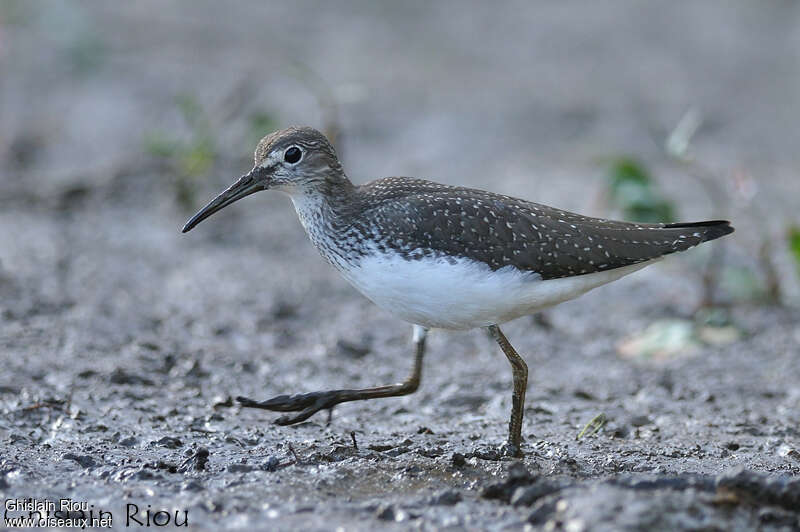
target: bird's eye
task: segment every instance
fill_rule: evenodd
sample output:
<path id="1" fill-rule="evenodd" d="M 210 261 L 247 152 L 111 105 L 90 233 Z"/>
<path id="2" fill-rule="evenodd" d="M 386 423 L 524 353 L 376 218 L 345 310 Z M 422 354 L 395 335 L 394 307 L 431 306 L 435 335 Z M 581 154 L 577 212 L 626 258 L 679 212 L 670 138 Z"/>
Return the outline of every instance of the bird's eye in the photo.
<path id="1" fill-rule="evenodd" d="M 291 164 L 295 164 L 300 160 L 302 155 L 302 151 L 296 146 L 290 146 L 284 153 L 284 160 Z"/>

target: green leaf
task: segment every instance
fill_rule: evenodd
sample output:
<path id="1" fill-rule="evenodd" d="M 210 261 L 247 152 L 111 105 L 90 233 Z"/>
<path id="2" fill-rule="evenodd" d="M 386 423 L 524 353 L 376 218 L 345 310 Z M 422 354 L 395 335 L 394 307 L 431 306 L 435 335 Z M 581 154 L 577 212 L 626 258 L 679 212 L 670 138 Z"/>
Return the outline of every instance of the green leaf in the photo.
<path id="1" fill-rule="evenodd" d="M 797 268 L 798 274 L 800 274 L 800 227 L 796 226 L 790 226 L 788 233 L 788 238 L 789 250 Z"/>
<path id="2" fill-rule="evenodd" d="M 645 166 L 635 159 L 628 157 L 618 157 L 611 162 L 608 174 L 609 195 L 613 204 L 622 211 L 623 215 L 627 220 L 650 223 L 661 222 L 670 222 L 675 220 L 673 203 L 661 195 L 656 186 L 654 181 Z"/>
<path id="3" fill-rule="evenodd" d="M 637 160 L 629 157 L 618 157 L 611 162 L 610 174 L 613 188 L 624 183 L 635 183 L 640 185 L 649 186 L 652 182 L 652 178 L 644 165 Z"/>

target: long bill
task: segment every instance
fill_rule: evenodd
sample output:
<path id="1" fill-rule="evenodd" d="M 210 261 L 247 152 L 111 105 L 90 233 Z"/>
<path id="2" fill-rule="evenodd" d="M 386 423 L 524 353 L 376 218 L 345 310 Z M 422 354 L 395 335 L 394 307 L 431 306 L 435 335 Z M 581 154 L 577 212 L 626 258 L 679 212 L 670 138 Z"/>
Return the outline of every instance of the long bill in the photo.
<path id="1" fill-rule="evenodd" d="M 262 179 L 257 179 L 255 168 L 254 170 L 243 176 L 228 188 L 221 193 L 198 212 L 186 223 L 182 230 L 182 234 L 188 232 L 202 221 L 223 208 L 247 196 L 259 191 L 267 189 Z"/>

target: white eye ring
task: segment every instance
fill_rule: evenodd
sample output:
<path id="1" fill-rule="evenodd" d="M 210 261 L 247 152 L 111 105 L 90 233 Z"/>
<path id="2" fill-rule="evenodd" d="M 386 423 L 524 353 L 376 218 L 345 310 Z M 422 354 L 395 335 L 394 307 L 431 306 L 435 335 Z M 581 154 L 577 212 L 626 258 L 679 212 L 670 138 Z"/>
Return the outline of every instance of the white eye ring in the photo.
<path id="1" fill-rule="evenodd" d="M 290 164 L 296 164 L 302 159 L 303 151 L 297 146 L 294 145 L 287 148 L 284 153 L 283 157 L 284 161 Z"/>

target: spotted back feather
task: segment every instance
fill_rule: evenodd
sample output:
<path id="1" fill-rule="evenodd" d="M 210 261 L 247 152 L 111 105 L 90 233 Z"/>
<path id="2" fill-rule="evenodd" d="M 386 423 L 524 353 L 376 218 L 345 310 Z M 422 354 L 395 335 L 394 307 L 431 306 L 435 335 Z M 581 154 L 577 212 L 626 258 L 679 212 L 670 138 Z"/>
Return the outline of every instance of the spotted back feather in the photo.
<path id="1" fill-rule="evenodd" d="M 520 270 L 538 273 L 544 279 L 560 278 L 613 269 L 651 260 L 672 253 L 686 250 L 701 243 L 730 233 L 734 230 L 726 220 L 671 224 L 643 224 L 588 217 L 520 199 L 475 189 L 449 186 L 414 178 L 392 177 L 377 180 L 354 188 L 341 207 L 348 211 L 345 217 L 350 234 L 364 235 L 374 241 L 379 251 L 394 251 L 411 261 L 434 255 L 455 258 L 465 257 L 486 263 L 493 271 L 510 265 Z"/>

